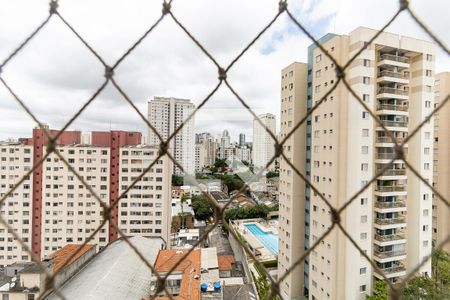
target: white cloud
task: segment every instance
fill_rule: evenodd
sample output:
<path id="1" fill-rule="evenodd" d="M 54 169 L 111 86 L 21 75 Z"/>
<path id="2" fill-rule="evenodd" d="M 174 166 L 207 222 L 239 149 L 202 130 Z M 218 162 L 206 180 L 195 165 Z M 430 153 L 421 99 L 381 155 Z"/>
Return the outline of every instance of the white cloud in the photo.
<path id="1" fill-rule="evenodd" d="M 103 81 L 103 66 L 55 15 L 50 22 L 4 69 L 2 75 L 42 121 L 58 129 L 76 112 Z M 153 96 L 172 96 L 192 99 L 197 105 L 218 82 L 216 67 L 168 16 L 161 23 L 116 70 L 116 79 L 142 112 L 146 115 L 146 103 Z M 174 1 L 172 6 L 174 14 L 222 65 L 226 66 L 276 14 L 279 1 L 199 1 Z M 233 67 L 228 74 L 229 81 L 257 113 L 268 112 L 279 113 L 279 75 L 282 68 L 294 61 L 305 61 L 310 40 L 296 28 L 284 14 Z M 150 26 L 161 14 L 161 1 L 133 1 L 79 0 L 75 1 L 61 1 L 59 10 L 63 16 L 109 64 L 113 64 Z M 396 10 L 398 1 L 310 0 L 306 1 L 290 1 L 289 7 L 303 24 L 318 38 L 330 30 L 344 35 L 358 26 L 380 28 Z M 0 62 L 4 59 L 48 14 L 48 0 L 11 0 L 0 3 Z M 144 124 L 112 87 L 108 86 L 74 124 L 72 128 L 87 130 L 129 129 L 147 131 Z M 250 138 L 252 132 L 252 118 L 223 85 L 196 118 L 197 130 L 218 133 L 227 127 L 233 137 L 244 131 Z M 0 140 L 12 136 L 29 136 L 34 123 L 18 106 L 4 88 L 0 86 Z M 450 39 L 445 18 L 438 13 L 450 10 L 450 1 L 412 1 L 412 7 L 445 43 Z M 420 38 L 429 39 L 424 32 L 404 13 L 388 30 Z M 437 67 L 439 71 L 448 70 L 450 65 L 449 57 L 440 52 Z"/>

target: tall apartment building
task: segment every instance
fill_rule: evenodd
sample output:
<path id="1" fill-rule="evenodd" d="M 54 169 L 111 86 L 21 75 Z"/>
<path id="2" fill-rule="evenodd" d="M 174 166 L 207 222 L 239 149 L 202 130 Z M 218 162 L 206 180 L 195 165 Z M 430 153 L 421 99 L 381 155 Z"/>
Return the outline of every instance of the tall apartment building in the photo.
<path id="1" fill-rule="evenodd" d="M 246 137 L 244 133 L 240 133 L 239 136 L 239 146 L 245 146 L 246 144 Z"/>
<path id="2" fill-rule="evenodd" d="M 228 130 L 225 129 L 220 139 L 220 150 L 219 154 L 221 159 L 225 159 L 226 157 L 226 149 L 230 146 L 231 142 Z"/>
<path id="3" fill-rule="evenodd" d="M 419 263 L 431 252 L 432 226 L 431 210 L 432 206 L 430 189 L 408 170 L 401 160 L 395 160 L 388 170 L 354 200 L 341 215 L 341 223 L 349 234 L 392 282 L 396 282 Z M 306 128 L 307 136 L 306 159 L 295 162 L 300 171 L 304 170 L 324 197 L 335 207 L 341 207 L 363 187 L 375 174 L 395 157 L 394 146 L 391 139 L 341 83 L 312 114 L 310 128 Z M 397 142 L 402 142 L 415 127 L 432 111 L 435 49 L 432 43 L 390 33 L 383 33 L 346 69 L 346 78 L 353 89 L 392 133 Z M 374 282 L 381 277 L 344 235 L 341 231 L 335 228 L 311 253 L 304 267 L 308 282 L 305 287 L 310 299 L 364 299 L 366 293 L 370 293 Z M 310 46 L 308 56 L 307 98 L 292 100 L 303 102 L 307 109 L 316 104 L 334 84 L 336 80 L 335 65 L 318 47 Z M 305 208 L 298 206 L 299 211 L 290 214 L 304 214 L 307 226 L 295 227 L 285 234 L 305 239 L 305 246 L 309 247 L 319 239 L 331 225 L 331 212 L 319 195 L 305 188 Z M 325 35 L 321 41 L 323 46 L 342 66 L 376 34 L 375 30 L 359 27 L 348 35 Z M 405 146 L 406 158 L 426 179 L 432 180 L 432 161 L 433 125 L 430 121 Z M 302 296 L 302 288 L 293 288 L 284 282 L 281 286 L 286 298 L 294 299 Z M 292 202 L 279 200 L 286 207 L 280 211 L 281 219 L 289 217 L 288 211 L 293 209 Z M 419 273 L 430 274 L 431 266 L 429 262 L 420 268 Z M 290 278 L 291 283 L 302 283 L 302 277 Z M 285 115 L 281 123 L 289 120 Z"/>
<path id="4" fill-rule="evenodd" d="M 434 186 L 442 195 L 446 200 L 450 199 L 450 147 L 450 105 L 448 103 L 436 113 L 434 119 Z M 433 239 L 434 243 L 439 244 L 450 235 L 450 211 L 446 205 L 435 195 L 433 195 Z M 450 93 L 450 72 L 436 74 L 435 87 L 435 106 L 438 106 Z M 450 253 L 450 245 L 448 242 L 443 249 Z"/>
<path id="5" fill-rule="evenodd" d="M 89 237 L 100 225 L 103 219 L 103 210 L 98 202 L 82 183 L 53 152 L 45 160 L 5 201 L 0 208 L 0 213 L 29 246 L 38 257 L 43 258 L 70 243 L 80 243 Z M 81 133 L 77 131 L 64 132 L 58 142 L 57 148 L 67 161 L 106 204 L 113 204 L 128 186 L 157 156 L 158 148 L 139 145 L 141 140 L 141 134 L 137 132 L 114 131 L 110 132 L 92 132 L 92 144 L 81 144 Z M 127 236 L 140 235 L 152 237 L 160 237 L 167 241 L 169 236 L 170 214 L 169 209 L 172 165 L 168 157 L 162 157 L 155 165 L 129 192 L 111 212 L 113 221 Z M 42 130 L 34 129 L 32 138 L 0 144 L 0 197 L 4 196 L 32 167 L 36 163 L 44 157 L 46 138 Z M 7 265 L 17 261 L 28 261 L 30 257 L 4 226 L 0 226 L 0 265 Z M 109 242 L 118 238 L 118 232 L 111 222 L 107 222 L 94 236 L 93 241 L 101 249 Z M 57 132 L 49 129 L 53 135 Z"/>
<path id="6" fill-rule="evenodd" d="M 202 133 L 200 134 L 196 134 L 195 155 L 195 172 L 200 172 L 204 169 L 202 168 L 213 165 L 215 163 L 216 155 L 216 143 L 213 137 L 208 133 Z"/>
<path id="7" fill-rule="evenodd" d="M 279 197 L 279 209 L 280 213 L 279 224 L 279 240 L 278 273 L 281 277 L 289 267 L 303 255 L 306 243 L 303 237 L 299 237 L 305 228 L 305 209 L 307 209 L 305 199 L 305 184 L 297 174 L 284 159 L 280 158 Z M 306 115 L 307 109 L 306 103 L 307 73 L 308 68 L 307 64 L 295 62 L 281 71 L 281 103 L 280 140 L 284 139 L 290 132 L 298 121 Z M 306 155 L 306 124 L 297 129 L 286 142 L 283 148 L 284 153 L 291 163 L 300 168 L 300 172 L 305 173 L 306 169 L 305 163 Z M 305 286 L 304 270 L 306 265 L 301 264 L 291 272 L 281 286 L 281 290 L 284 295 L 303 295 Z"/>
<path id="8" fill-rule="evenodd" d="M 270 160 L 275 154 L 275 147 L 274 149 L 275 142 L 269 134 L 266 129 L 268 129 L 274 134 L 276 134 L 276 119 L 275 115 L 268 113 L 257 116 L 261 121 L 263 125 L 261 125 L 256 118 L 253 122 L 253 150 L 252 148 L 253 162 L 254 166 L 258 168 L 264 168 Z M 273 163 L 269 168 L 269 170 L 275 168 Z"/>
<path id="9" fill-rule="evenodd" d="M 195 109 L 195 105 L 190 100 L 173 98 L 159 97 L 156 97 L 148 103 L 148 120 L 165 141 L 172 133 L 184 123 L 184 125 L 180 132 L 176 134 L 169 144 L 170 150 L 175 159 L 184 168 L 184 173 L 192 175 L 195 173 L 195 128 L 194 116 L 188 122 L 187 119 Z M 148 139 L 148 145 L 159 145 L 160 141 L 153 131 L 149 128 Z M 174 173 L 181 174 L 181 170 L 174 164 Z"/>

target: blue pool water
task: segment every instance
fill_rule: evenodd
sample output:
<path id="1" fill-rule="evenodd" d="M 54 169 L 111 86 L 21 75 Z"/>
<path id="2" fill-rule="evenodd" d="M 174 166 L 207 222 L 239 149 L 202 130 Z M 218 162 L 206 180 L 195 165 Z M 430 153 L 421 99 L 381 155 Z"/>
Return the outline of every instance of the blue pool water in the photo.
<path id="1" fill-rule="evenodd" d="M 278 255 L 279 251 L 278 244 L 278 236 L 273 234 L 273 233 L 263 231 L 258 225 L 254 224 L 246 224 L 244 225 L 265 247 L 268 248 L 274 255 Z"/>

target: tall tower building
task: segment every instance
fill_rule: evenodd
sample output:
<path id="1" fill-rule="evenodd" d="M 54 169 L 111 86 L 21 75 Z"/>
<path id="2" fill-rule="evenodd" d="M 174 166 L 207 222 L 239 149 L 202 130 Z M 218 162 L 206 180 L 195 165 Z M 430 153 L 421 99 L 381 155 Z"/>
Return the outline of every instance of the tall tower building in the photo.
<path id="1" fill-rule="evenodd" d="M 265 168 L 266 165 L 275 154 L 275 150 L 274 145 L 275 143 L 273 139 L 267 131 L 266 128 L 270 130 L 274 135 L 276 130 L 276 119 L 275 115 L 268 113 L 257 116 L 263 124 L 263 126 L 255 119 L 253 122 L 253 163 L 255 167 L 260 168 Z M 268 168 L 273 170 L 274 163 Z"/>
<path id="2" fill-rule="evenodd" d="M 184 123 L 183 127 L 169 143 L 170 150 L 176 161 L 180 163 L 186 174 L 194 175 L 195 167 L 195 137 L 194 128 L 195 130 L 194 116 L 189 121 L 185 122 L 194 110 L 195 106 L 190 100 L 173 98 L 155 97 L 148 104 L 148 120 L 165 141 L 176 129 Z M 160 141 L 153 131 L 149 128 L 148 141 L 148 145 L 159 145 Z M 174 173 L 181 174 L 181 170 L 174 165 Z"/>
<path id="3" fill-rule="evenodd" d="M 246 144 L 246 137 L 244 133 L 240 133 L 239 136 L 239 146 L 245 146 Z"/>
<path id="4" fill-rule="evenodd" d="M 450 105 L 448 103 L 436 113 L 434 117 L 434 186 L 442 195 L 446 199 L 450 199 L 450 123 Z M 450 212 L 447 206 L 434 194 L 433 201 L 433 241 L 438 244 L 445 240 L 450 233 Z M 450 94 L 450 72 L 436 74 L 435 87 L 435 106 L 438 106 Z M 447 242 L 443 249 L 450 253 L 450 246 Z"/>
<path id="5" fill-rule="evenodd" d="M 228 130 L 225 129 L 221 137 L 220 144 L 220 158 L 222 159 L 226 158 L 225 151 L 225 149 L 229 147 L 231 142 L 230 143 L 230 138 Z"/>
<path id="6" fill-rule="evenodd" d="M 305 241 L 303 237 L 299 237 L 305 230 L 306 215 L 305 184 L 285 160 L 280 160 L 279 197 L 279 211 L 282 212 L 279 219 L 279 241 L 278 272 L 279 276 L 286 272 L 290 265 L 301 257 L 305 251 Z M 295 62 L 281 71 L 281 120 L 279 140 L 283 140 L 289 133 L 295 125 L 307 112 L 306 100 L 307 86 L 307 64 Z M 300 172 L 305 173 L 306 169 L 306 126 L 304 125 L 295 131 L 286 142 L 284 148 L 284 153 L 289 160 L 298 167 Z M 307 281 L 304 277 L 304 264 L 301 264 L 291 272 L 280 287 L 284 296 L 303 295 Z"/>
<path id="7" fill-rule="evenodd" d="M 307 226 L 295 227 L 286 235 L 305 240 L 305 249 L 318 241 L 331 225 L 331 212 L 320 196 L 325 197 L 334 208 L 342 207 L 350 199 L 395 157 L 395 149 L 391 139 L 344 86 L 340 84 L 312 113 L 310 124 L 306 124 L 307 142 L 306 159 L 292 162 L 309 177 L 322 196 L 305 189 L 305 207 L 284 201 L 280 214 L 281 219 L 297 214 L 304 214 Z M 432 228 L 431 208 L 431 190 L 406 168 L 402 160 L 395 160 L 385 173 L 361 193 L 341 214 L 341 225 L 392 282 L 396 282 L 417 265 L 431 252 Z M 435 50 L 432 43 L 390 33 L 383 33 L 361 53 L 345 71 L 347 80 L 352 88 L 390 131 L 397 142 L 401 143 L 432 110 Z M 374 281 L 382 278 L 344 235 L 341 231 L 336 228 L 324 238 L 310 254 L 303 271 L 308 280 L 304 287 L 310 299 L 364 299 L 366 293 L 370 293 Z M 308 86 L 306 98 L 293 100 L 304 104 L 308 109 L 320 101 L 337 81 L 334 64 L 318 47 L 310 46 L 308 56 Z M 348 35 L 326 35 L 319 42 L 342 66 L 378 32 L 371 29 L 359 27 Z M 433 145 L 433 125 L 430 121 L 404 146 L 407 160 L 427 179 L 432 181 Z M 294 299 L 302 296 L 300 289 L 281 283 L 287 298 Z M 430 275 L 431 266 L 429 261 L 420 268 L 419 273 Z M 302 283 L 302 276 L 295 278 L 289 278 L 291 283 Z M 286 115 L 281 123 L 289 122 Z M 300 213 L 291 211 L 300 208 Z"/>

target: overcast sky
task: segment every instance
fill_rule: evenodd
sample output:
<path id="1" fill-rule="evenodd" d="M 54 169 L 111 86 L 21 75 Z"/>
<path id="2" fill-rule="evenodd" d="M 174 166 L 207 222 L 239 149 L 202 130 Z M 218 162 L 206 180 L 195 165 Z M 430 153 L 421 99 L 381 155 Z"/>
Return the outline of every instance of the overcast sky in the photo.
<path id="1" fill-rule="evenodd" d="M 54 17 L 50 22 L 3 70 L 2 76 L 26 103 L 41 121 L 56 129 L 61 127 L 83 104 L 104 80 L 102 65 L 58 18 Z M 148 101 L 154 96 L 170 96 L 190 99 L 198 105 L 217 83 L 217 69 L 212 63 L 168 16 L 127 59 L 117 68 L 115 78 L 145 115 Z M 226 66 L 270 20 L 277 12 L 279 0 L 230 1 L 226 0 L 173 0 L 172 11 L 177 17 L 222 65 Z M 279 116 L 280 70 L 294 61 L 305 62 L 310 41 L 286 16 L 282 16 L 241 59 L 228 74 L 229 81 L 257 113 L 271 112 Z M 113 64 L 160 16 L 162 1 L 62 0 L 59 6 L 60 13 L 109 64 Z M 347 34 L 359 25 L 379 29 L 395 13 L 399 0 L 310 0 L 306 1 L 289 1 L 289 8 L 317 39 L 328 32 Z M 137 130 L 146 133 L 145 125 L 110 84 L 74 123 L 71 128 L 85 131 L 96 130 Z M 1 0 L 0 5 L 0 61 L 4 60 L 48 14 L 48 0 Z M 223 86 L 196 117 L 196 131 L 217 134 L 227 128 L 234 139 L 243 131 L 251 140 L 253 119 L 226 87 Z M 30 136 L 34 123 L 20 108 L 4 87 L 0 84 L 0 138 Z M 450 7 L 449 0 L 414 0 L 411 5 L 421 18 L 446 44 L 450 45 L 450 33 L 447 20 Z M 417 24 L 404 12 L 387 31 L 430 40 Z M 450 71 L 450 59 L 442 51 L 438 51 L 436 71 Z"/>

